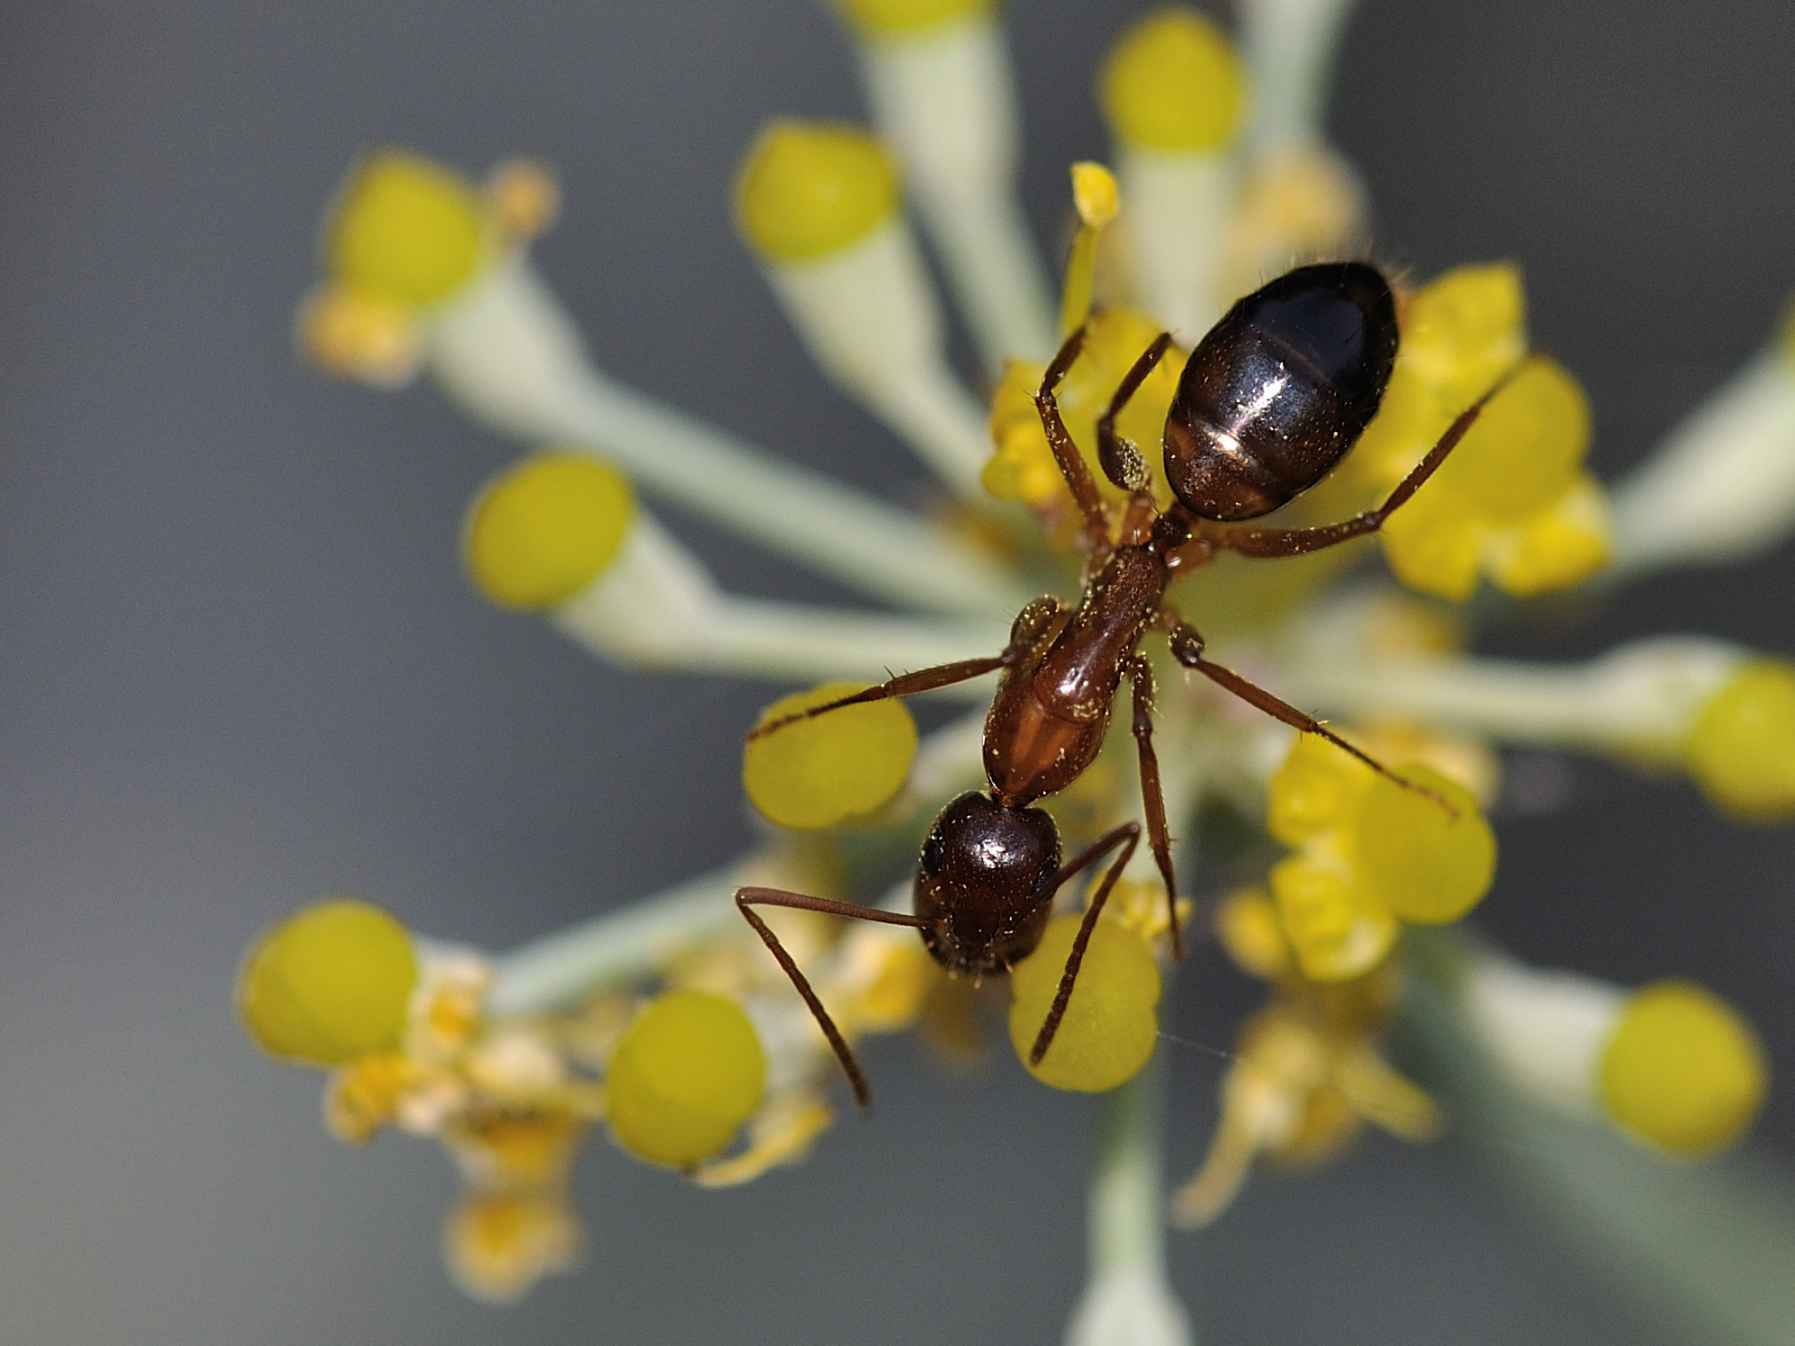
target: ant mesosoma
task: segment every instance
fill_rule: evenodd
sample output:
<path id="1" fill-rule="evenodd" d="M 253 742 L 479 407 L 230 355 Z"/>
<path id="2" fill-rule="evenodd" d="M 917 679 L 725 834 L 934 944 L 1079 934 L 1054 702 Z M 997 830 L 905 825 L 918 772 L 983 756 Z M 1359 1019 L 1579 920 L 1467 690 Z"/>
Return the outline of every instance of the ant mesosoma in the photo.
<path id="1" fill-rule="evenodd" d="M 757 727 L 750 739 L 846 706 L 934 690 L 1001 669 L 1003 675 L 983 729 L 983 758 L 990 791 L 961 793 L 940 812 L 920 850 L 911 915 L 775 889 L 744 886 L 734 899 L 815 1016 L 863 1107 L 871 1101 L 868 1083 L 852 1051 L 794 961 L 753 907 L 783 907 L 916 928 L 930 954 L 950 972 L 980 976 L 1004 972 L 1035 950 L 1059 888 L 1119 847 L 1089 905 L 1029 1058 L 1038 1065 L 1062 1021 L 1093 926 L 1140 837 L 1140 822 L 1117 825 L 1063 866 L 1056 823 L 1033 803 L 1066 789 L 1098 756 L 1123 677 L 1129 680 L 1147 834 L 1171 907 L 1173 955 L 1182 957 L 1170 841 L 1152 736 L 1153 675 L 1138 647 L 1149 628 L 1167 633 L 1173 659 L 1287 725 L 1320 736 L 1399 784 L 1448 803 L 1399 777 L 1312 717 L 1205 656 L 1205 638 L 1162 600 L 1173 579 L 1224 551 L 1266 558 L 1301 555 L 1371 534 L 1433 474 L 1516 370 L 1510 370 L 1461 414 L 1380 506 L 1339 523 L 1299 528 L 1227 527 L 1274 511 L 1322 479 L 1351 448 L 1379 409 L 1400 339 L 1393 294 L 1384 276 L 1368 263 L 1338 262 L 1295 269 L 1237 302 L 1197 345 L 1182 372 L 1163 430 L 1164 471 L 1177 503 L 1158 510 L 1140 449 L 1115 431 L 1116 417 L 1170 347 L 1170 334 L 1160 334 L 1127 370 L 1097 426 L 1100 466 L 1111 483 L 1130 494 L 1113 541 L 1109 513 L 1061 417 L 1055 391 L 1082 349 L 1083 329 L 1071 333 L 1047 368 L 1035 398 L 1045 436 L 1081 517 L 1087 581 L 1076 608 L 1050 597 L 1033 600 L 1017 615 L 1004 652 L 907 673 L 855 694 Z"/>

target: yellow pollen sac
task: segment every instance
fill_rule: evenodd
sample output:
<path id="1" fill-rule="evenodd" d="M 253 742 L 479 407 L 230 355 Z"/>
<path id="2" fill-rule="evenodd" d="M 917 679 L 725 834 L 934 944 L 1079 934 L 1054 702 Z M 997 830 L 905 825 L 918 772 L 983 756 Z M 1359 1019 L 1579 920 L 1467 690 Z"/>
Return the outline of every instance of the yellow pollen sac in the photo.
<path id="1" fill-rule="evenodd" d="M 895 215 L 899 200 L 899 175 L 894 159 L 873 137 L 847 124 L 780 120 L 768 124 L 754 141 L 736 177 L 733 198 L 737 227 L 749 245 L 769 264 L 818 260 L 856 243 Z"/>
<path id="2" fill-rule="evenodd" d="M 1290 973 L 1291 951 L 1274 906 L 1266 893 L 1259 889 L 1241 889 L 1226 896 L 1215 911 L 1216 932 L 1223 949 L 1237 966 L 1252 975 L 1268 981 L 1281 979 Z"/>
<path id="3" fill-rule="evenodd" d="M 636 514 L 635 496 L 629 480 L 611 466 L 586 454 L 575 452 L 541 452 L 522 459 L 483 487 L 470 506 L 463 534 L 463 562 L 470 581 L 488 601 L 511 610 L 539 610 L 563 603 L 593 582 L 615 560 Z"/>
<path id="4" fill-rule="evenodd" d="M 1397 578 L 1412 589 L 1457 602 L 1467 601 L 1476 590 L 1488 532 L 1471 502 L 1432 482 L 1391 516 L 1379 535 L 1386 561 Z"/>
<path id="5" fill-rule="evenodd" d="M 1652 984 L 1634 994 L 1621 1012 L 1604 1047 L 1598 1069 L 1599 1094 L 1603 1109 L 1619 1127 L 1649 1144 L 1677 1155 L 1709 1155 L 1734 1143 L 1752 1123 L 1765 1098 L 1768 1071 L 1764 1051 L 1748 1024 L 1726 1002 L 1692 982 L 1671 980 Z"/>
<path id="6" fill-rule="evenodd" d="M 1285 759 L 1268 783 L 1268 828 L 1273 838 L 1296 847 L 1324 832 L 1348 824 L 1356 813 L 1374 772 L 1317 735 L 1298 735 Z"/>
<path id="7" fill-rule="evenodd" d="M 1073 164 L 1070 170 L 1075 208 L 1082 223 L 1093 228 L 1101 229 L 1113 221 L 1120 209 L 1119 190 L 1115 177 L 1105 165 L 1091 161 L 1081 161 Z"/>
<path id="8" fill-rule="evenodd" d="M 1029 1065 L 1030 1051 L 1054 999 L 1082 917 L 1070 914 L 1054 918 L 1037 950 L 1013 969 L 1009 1035 L 1020 1062 L 1041 1082 L 1062 1090 L 1092 1093 L 1110 1091 L 1134 1076 L 1150 1060 L 1157 1038 L 1157 1005 L 1161 992 L 1160 972 L 1145 938 L 1115 923 L 1101 919 L 1092 932 L 1067 1009 L 1041 1065 Z"/>
<path id="9" fill-rule="evenodd" d="M 1579 383 L 1562 365 L 1548 357 L 1535 356 L 1486 408 L 1425 490 L 1448 490 L 1475 504 L 1476 511 L 1491 521 L 1511 522 L 1537 511 L 1563 496 L 1576 479 L 1589 444 L 1591 422 L 1588 401 Z"/>
<path id="10" fill-rule="evenodd" d="M 995 9 L 995 0 L 836 0 L 837 6 L 858 31 L 868 38 L 915 36 L 953 21 L 990 13 Z"/>
<path id="11" fill-rule="evenodd" d="M 248 952 L 237 982 L 237 1010 L 250 1036 L 271 1055 L 320 1066 L 337 1066 L 366 1055 L 395 1049 L 405 1026 L 409 1001 L 419 975 L 413 943 L 405 927 L 382 909 L 361 901 L 340 899 L 318 902 L 299 911 L 261 937 Z"/>
<path id="12" fill-rule="evenodd" d="M 760 1105 L 766 1084 L 767 1059 L 751 1021 L 735 1000 L 705 992 L 684 990 L 665 993 L 645 1007 L 626 1029 L 611 1059 L 606 1084 L 608 1119 L 614 1139 L 628 1152 L 650 1163 L 688 1169 L 721 1152 Z"/>
<path id="13" fill-rule="evenodd" d="M 1275 152 L 1248 165 L 1238 205 L 1227 233 L 1224 293 L 1245 295 L 1296 258 L 1320 258 L 1350 255 L 1354 240 L 1365 235 L 1365 192 L 1341 158 L 1324 149 L 1297 146 Z"/>
<path id="14" fill-rule="evenodd" d="M 767 819 L 786 828 L 808 829 L 829 827 L 880 808 L 896 794 L 906 779 L 918 745 L 914 719 L 900 700 L 889 698 L 832 711 L 812 719 L 794 721 L 767 735 L 750 739 L 744 747 L 742 775 L 745 793 Z M 832 681 L 776 700 L 761 712 L 759 725 L 858 693 L 865 684 Z"/>
<path id="15" fill-rule="evenodd" d="M 553 225 L 560 211 L 561 199 L 560 185 L 553 171 L 546 165 L 529 159 L 514 159 L 499 163 L 489 175 L 484 189 L 495 228 L 506 238 L 526 241 L 542 235 Z"/>
<path id="16" fill-rule="evenodd" d="M 1408 299 L 1402 310 L 1400 363 L 1423 377 L 1454 416 L 1520 358 L 1526 349 L 1524 288 L 1519 268 L 1508 262 L 1463 265 L 1437 276 Z"/>
<path id="17" fill-rule="evenodd" d="M 1195 10 L 1175 5 L 1152 13 L 1126 31 L 1108 53 L 1099 72 L 1098 101 L 1115 137 L 1132 148 L 1163 152 L 1198 153 L 1218 150 L 1233 137 L 1242 119 L 1246 99 L 1245 80 L 1241 62 L 1223 33 Z"/>
<path id="18" fill-rule="evenodd" d="M 324 1110 L 326 1128 L 338 1139 L 348 1144 L 365 1144 L 396 1117 L 401 1098 L 417 1081 L 421 1070 L 400 1052 L 387 1052 L 359 1057 L 332 1076 L 325 1091 Z"/>
<path id="19" fill-rule="evenodd" d="M 1493 581 L 1506 592 L 1521 598 L 1569 587 L 1604 569 L 1612 557 L 1612 529 L 1606 497 L 1595 479 L 1582 474 L 1558 500 L 1520 523 L 1519 527 L 1490 538 L 1485 550 L 1484 562 Z"/>
<path id="20" fill-rule="evenodd" d="M 1704 792 L 1720 809 L 1742 821 L 1764 823 L 1783 821 L 1795 815 L 1795 663 L 1764 659 L 1746 662 L 1702 705 L 1684 749 L 1689 769 Z"/>
<path id="21" fill-rule="evenodd" d="M 395 387 L 404 383 L 416 369 L 421 347 L 412 309 L 383 296 L 365 293 L 340 284 L 328 283 L 306 299 L 299 312 L 295 336 L 301 353 L 321 370 L 334 376 L 357 379 L 377 386 Z"/>
<path id="22" fill-rule="evenodd" d="M 1060 325 L 1062 336 L 1068 335 L 1089 318 L 1093 300 L 1098 243 L 1103 230 L 1119 212 L 1119 189 L 1114 175 L 1100 163 L 1076 162 L 1071 169 L 1074 204 L 1081 221 L 1069 252 L 1063 279 Z"/>
<path id="23" fill-rule="evenodd" d="M 323 261 L 332 277 L 352 288 L 408 306 L 423 307 L 448 298 L 469 281 L 485 262 L 488 253 L 487 222 L 479 193 L 459 175 L 419 156 L 390 148 L 370 155 L 357 166 L 342 189 L 326 224 Z"/>
<path id="24" fill-rule="evenodd" d="M 1389 953 L 1399 934 L 1399 924 L 1385 905 L 1364 891 L 1361 878 L 1337 863 L 1294 855 L 1273 865 L 1268 878 L 1277 913 L 1303 975 L 1315 981 L 1332 982 L 1362 976 Z"/>
<path id="25" fill-rule="evenodd" d="M 996 449 L 982 476 L 982 483 L 996 498 L 1020 500 L 1035 509 L 1072 509 L 1071 497 L 1046 442 L 1033 399 L 1045 366 L 1014 360 L 1008 364 L 993 398 L 989 424 Z M 1058 398 L 1067 426 L 1101 493 L 1116 501 L 1124 495 L 1104 477 L 1097 455 L 1095 424 L 1127 370 L 1162 329 L 1157 323 L 1131 309 L 1113 308 L 1097 312 L 1088 321 L 1083 351 L 1059 387 Z M 1174 347 L 1147 378 L 1118 417 L 1117 430 L 1143 450 L 1156 497 L 1163 507 L 1171 502 L 1170 490 L 1163 483 L 1158 448 L 1165 419 L 1188 353 Z"/>
<path id="26" fill-rule="evenodd" d="M 1425 765 L 1404 768 L 1403 778 L 1427 788 L 1453 807 L 1450 815 L 1438 799 L 1397 785 L 1383 776 L 1374 777 L 1355 828 L 1353 845 L 1360 883 L 1403 921 L 1421 924 L 1447 923 L 1460 919 L 1482 899 L 1493 881 L 1496 857 L 1495 836 L 1470 791 Z"/>
<path id="27" fill-rule="evenodd" d="M 567 1113 L 545 1111 L 496 1114 L 467 1121 L 456 1126 L 449 1135 L 450 1146 L 470 1181 L 489 1188 L 542 1189 L 565 1182 L 584 1126 L 581 1120 Z"/>
<path id="28" fill-rule="evenodd" d="M 488 1303 L 508 1303 L 517 1300 L 545 1275 L 570 1269 L 578 1259 L 582 1238 L 578 1222 L 560 1195 L 501 1191 L 472 1194 L 452 1213 L 443 1230 L 443 1254 L 452 1278 L 468 1295 Z"/>

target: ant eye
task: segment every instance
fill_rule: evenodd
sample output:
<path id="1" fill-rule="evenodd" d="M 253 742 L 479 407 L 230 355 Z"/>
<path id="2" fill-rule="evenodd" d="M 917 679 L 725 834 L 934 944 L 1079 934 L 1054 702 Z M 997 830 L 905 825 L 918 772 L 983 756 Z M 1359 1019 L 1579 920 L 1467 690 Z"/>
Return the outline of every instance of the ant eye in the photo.
<path id="1" fill-rule="evenodd" d="M 931 832 L 926 839 L 921 852 L 920 864 L 925 873 L 932 875 L 939 873 L 945 861 L 945 844 L 940 832 Z"/>

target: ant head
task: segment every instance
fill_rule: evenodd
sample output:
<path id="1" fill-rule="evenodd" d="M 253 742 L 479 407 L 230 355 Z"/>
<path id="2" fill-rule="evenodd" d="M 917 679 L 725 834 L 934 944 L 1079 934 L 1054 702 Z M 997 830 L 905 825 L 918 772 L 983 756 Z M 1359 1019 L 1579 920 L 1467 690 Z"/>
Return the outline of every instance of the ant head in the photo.
<path id="1" fill-rule="evenodd" d="M 952 800 L 937 817 L 922 846 L 914 890 L 914 913 L 926 922 L 921 935 L 931 954 L 948 970 L 976 975 L 1001 972 L 1031 952 L 1039 942 L 1047 924 L 1061 852 L 1057 829 L 1049 814 L 1032 807 L 1010 808 L 983 794 L 970 791 Z"/>

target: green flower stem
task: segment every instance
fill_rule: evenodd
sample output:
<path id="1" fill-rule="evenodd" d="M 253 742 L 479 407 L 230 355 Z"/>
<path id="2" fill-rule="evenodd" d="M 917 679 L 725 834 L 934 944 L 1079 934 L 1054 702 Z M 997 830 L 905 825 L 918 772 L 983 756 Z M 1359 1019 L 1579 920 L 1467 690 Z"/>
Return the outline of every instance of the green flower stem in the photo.
<path id="1" fill-rule="evenodd" d="M 1165 1188 L 1163 1170 L 1163 1070 L 1156 1055 L 1132 1081 L 1110 1093 L 1104 1100 L 1091 1190 L 1089 1222 L 1091 1280 L 1121 1268 L 1145 1266 L 1163 1268 L 1165 1244 Z"/>
<path id="2" fill-rule="evenodd" d="M 1241 9 L 1243 50 L 1254 81 L 1253 117 L 1248 129 L 1248 141 L 1258 154 L 1320 142 L 1327 94 L 1333 83 L 1333 68 L 1339 37 L 1352 6 L 1352 0 L 1242 0 Z"/>
<path id="3" fill-rule="evenodd" d="M 1453 1107 L 1455 1132 L 1470 1142 L 1503 1193 L 1514 1198 L 1573 1254 L 1632 1301 L 1646 1320 L 1673 1325 L 1665 1338 L 1755 1346 L 1786 1346 L 1795 1317 L 1795 1282 L 1790 1259 L 1795 1243 L 1795 1172 L 1769 1155 L 1746 1153 L 1700 1164 L 1657 1157 L 1601 1127 L 1541 1107 L 1508 1085 L 1460 1023 L 1452 990 L 1460 955 L 1455 935 L 1432 931 L 1422 943 L 1435 947 L 1409 965 L 1417 973 L 1405 998 L 1403 1029 L 1427 1063 L 1426 1078 Z"/>
<path id="4" fill-rule="evenodd" d="M 1795 528 L 1795 363 L 1786 351 L 1772 349 L 1761 354 L 1713 392 L 1668 433 L 1643 464 L 1616 483 L 1611 492 L 1616 576 L 1630 579 L 1668 566 L 1728 564 L 1760 555 L 1784 541 Z"/>
<path id="5" fill-rule="evenodd" d="M 1193 1339 L 1187 1315 L 1168 1285 L 1165 1273 L 1164 1233 L 1167 1216 L 1163 1174 L 1164 1073 L 1156 1058 L 1135 1078 L 1106 1097 L 1100 1126 L 1099 1149 L 1091 1188 L 1089 1281 L 1074 1310 L 1066 1338 L 1067 1346 L 1191 1346 Z"/>
<path id="6" fill-rule="evenodd" d="M 494 959 L 488 1007 L 494 1015 L 524 1015 L 551 1009 L 593 993 L 639 981 L 680 951 L 707 940 L 747 932 L 732 901 L 733 892 L 766 867 L 767 851 L 756 849 L 727 864 L 623 908 L 600 915 L 535 940 Z M 912 774 L 916 783 L 936 783 L 927 807 L 934 808 L 948 781 L 977 771 L 977 746 L 983 713 L 959 718 L 923 738 Z M 910 899 L 909 877 L 886 891 L 877 904 L 891 910 L 906 909 Z"/>
<path id="7" fill-rule="evenodd" d="M 1014 612 L 1028 598 L 973 548 L 915 516 L 776 458 L 735 435 L 636 392 L 592 367 L 574 325 L 548 287 L 526 262 L 501 263 L 436 317 L 429 332 L 428 365 L 451 398 L 480 420 L 530 443 L 565 441 L 602 453 L 649 489 L 779 553 L 906 605 L 973 613 Z"/>
<path id="8" fill-rule="evenodd" d="M 643 978 L 648 971 L 692 944 L 724 933 L 741 922 L 730 896 L 745 881 L 752 855 L 733 863 L 710 871 L 621 910 L 606 913 L 528 943 L 494 960 L 494 976 L 486 1007 L 494 1016 L 523 1015 L 549 1010 L 587 995 Z"/>
<path id="9" fill-rule="evenodd" d="M 1004 624 L 944 623 L 765 600 L 731 598 L 718 604 L 661 662 L 686 668 L 774 680 L 836 678 L 882 681 L 891 670 L 924 668 L 1001 650 L 1008 636 Z M 986 700 L 992 695 L 989 681 L 964 683 L 945 688 L 935 695 L 961 699 Z"/>
<path id="10" fill-rule="evenodd" d="M 991 455 L 991 440 L 986 427 L 986 410 L 944 366 L 932 364 L 906 371 L 903 377 L 889 381 L 862 380 L 851 389 L 866 406 L 913 449 L 960 498 L 974 504 L 990 502 L 981 482 L 981 470 Z"/>
<path id="11" fill-rule="evenodd" d="M 1008 197 L 946 198 L 920 192 L 917 199 L 930 235 L 940 251 L 962 311 L 978 345 L 989 377 L 998 378 L 1006 360 L 1014 358 L 1047 358 L 1055 344 L 1053 311 L 1026 220 Z"/>
<path id="12" fill-rule="evenodd" d="M 1404 661 L 1295 660 L 1279 686 L 1282 693 L 1321 712 L 1353 716 L 1391 714 L 1520 742 L 1611 752 L 1647 759 L 1675 759 L 1695 714 L 1742 658 L 1738 648 L 1709 639 L 1675 637 L 1633 643 L 1585 665 L 1557 668 L 1469 657 Z"/>

